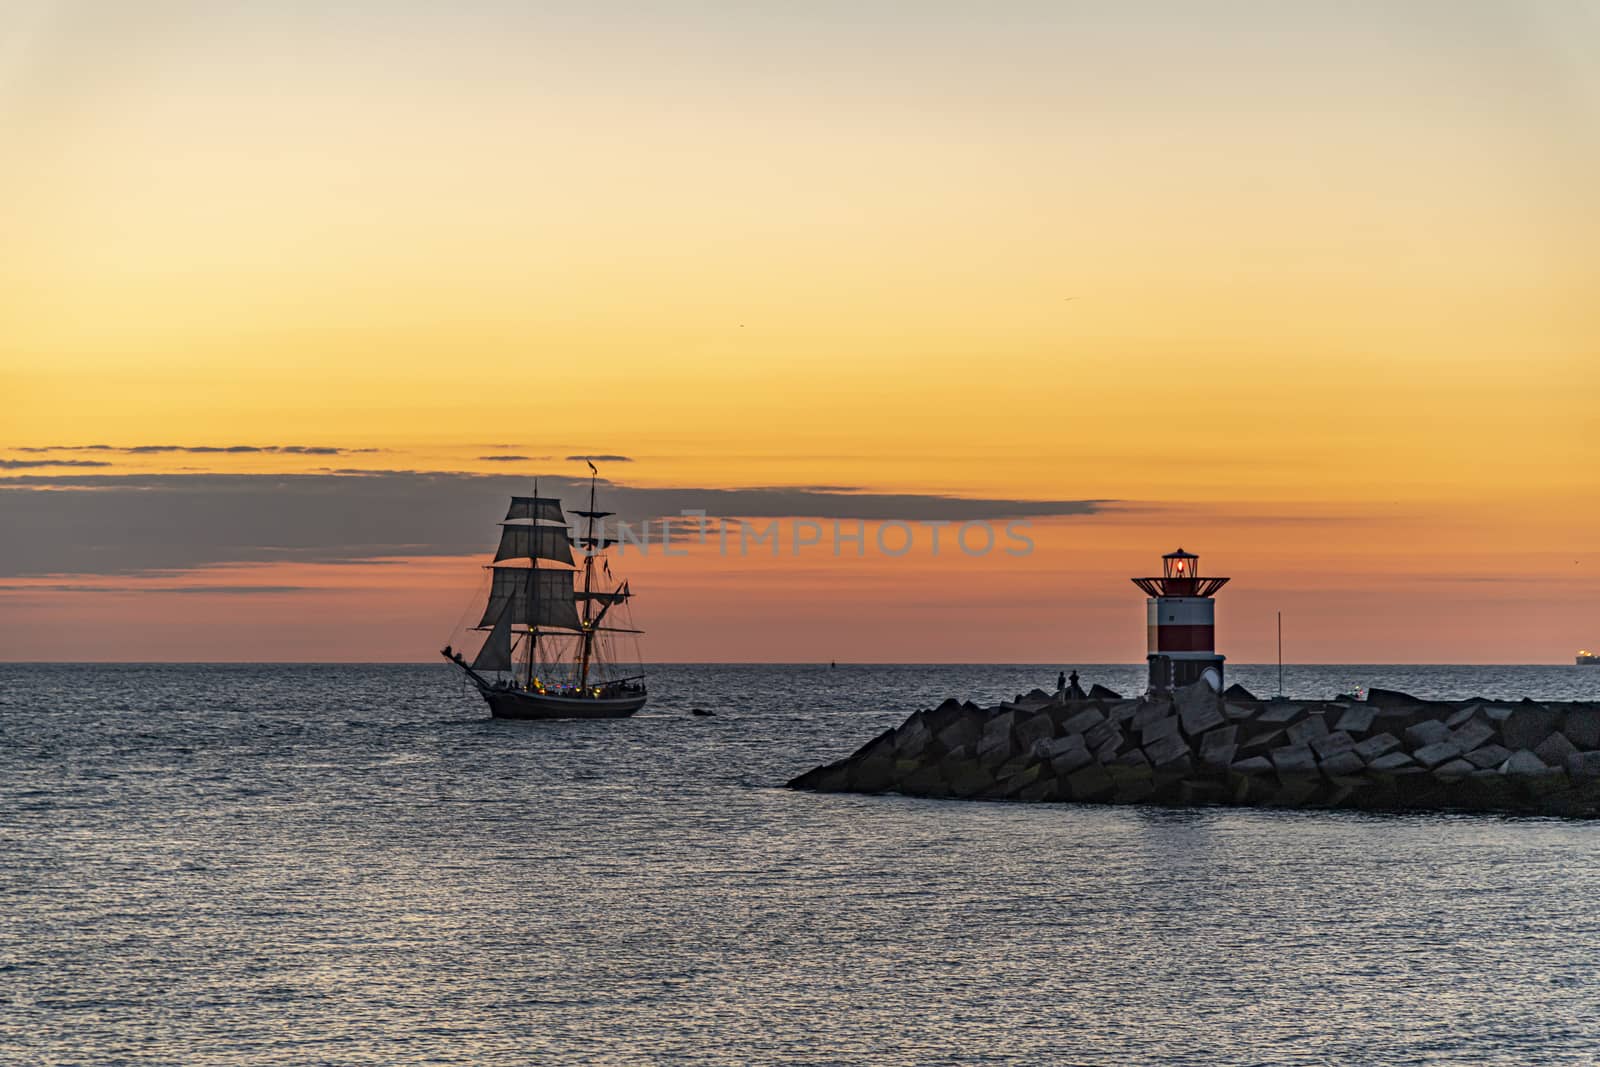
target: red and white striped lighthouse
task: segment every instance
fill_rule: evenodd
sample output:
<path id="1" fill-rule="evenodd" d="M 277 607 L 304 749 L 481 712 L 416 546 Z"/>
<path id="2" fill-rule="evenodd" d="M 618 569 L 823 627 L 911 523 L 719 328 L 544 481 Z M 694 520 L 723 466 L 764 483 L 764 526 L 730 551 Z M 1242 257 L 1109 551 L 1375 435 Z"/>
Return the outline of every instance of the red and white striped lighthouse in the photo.
<path id="1" fill-rule="evenodd" d="M 1147 630 L 1150 690 L 1163 693 L 1205 678 L 1217 691 L 1221 691 L 1224 657 L 1215 653 L 1214 594 L 1230 580 L 1226 577 L 1200 577 L 1197 556 L 1180 549 L 1163 556 L 1163 575 L 1131 579 L 1150 596 L 1147 602 Z"/>

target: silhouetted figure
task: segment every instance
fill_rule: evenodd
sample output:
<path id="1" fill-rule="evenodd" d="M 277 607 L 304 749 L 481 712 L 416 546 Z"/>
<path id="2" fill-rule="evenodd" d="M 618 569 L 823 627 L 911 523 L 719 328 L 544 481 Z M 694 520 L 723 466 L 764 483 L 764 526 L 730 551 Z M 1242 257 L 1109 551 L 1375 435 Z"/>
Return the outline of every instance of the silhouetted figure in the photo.
<path id="1" fill-rule="evenodd" d="M 1079 686 L 1079 677 L 1075 669 L 1069 676 L 1065 694 L 1066 700 L 1088 700 L 1088 694 Z"/>
<path id="2" fill-rule="evenodd" d="M 1057 687 L 1057 692 L 1065 692 L 1067 685 L 1066 673 L 1062 672 L 1058 674 Z"/>

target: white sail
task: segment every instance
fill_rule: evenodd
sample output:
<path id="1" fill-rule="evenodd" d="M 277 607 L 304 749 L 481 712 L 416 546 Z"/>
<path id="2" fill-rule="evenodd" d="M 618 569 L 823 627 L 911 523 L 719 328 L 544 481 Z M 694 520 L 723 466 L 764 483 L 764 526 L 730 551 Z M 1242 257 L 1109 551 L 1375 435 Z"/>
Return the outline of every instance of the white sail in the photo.
<path id="1" fill-rule="evenodd" d="M 523 520 L 545 521 L 565 525 L 566 521 L 559 498 L 522 497 L 513 496 L 506 517 L 506 521 Z"/>
<path id="2" fill-rule="evenodd" d="M 518 568 L 495 568 L 487 607 L 479 626 L 486 627 L 495 624 L 505 615 L 515 624 L 527 624 L 539 629 L 581 630 L 581 624 L 576 607 L 572 572 L 563 570 L 538 570 Z"/>
<path id="3" fill-rule="evenodd" d="M 471 666 L 476 670 L 505 671 L 512 669 L 511 648 L 512 618 L 509 612 L 502 612 Z"/>
<path id="4" fill-rule="evenodd" d="M 495 558 L 496 562 L 511 559 L 541 559 L 573 565 L 573 561 L 569 531 L 563 526 L 505 525 L 502 529 L 500 545 Z"/>

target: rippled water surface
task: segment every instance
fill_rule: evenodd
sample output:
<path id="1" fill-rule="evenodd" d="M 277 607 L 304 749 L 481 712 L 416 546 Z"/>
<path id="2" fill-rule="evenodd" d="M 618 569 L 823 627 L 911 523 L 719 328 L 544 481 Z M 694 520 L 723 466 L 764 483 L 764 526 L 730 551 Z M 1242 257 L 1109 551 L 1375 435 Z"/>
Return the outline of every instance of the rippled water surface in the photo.
<path id="1" fill-rule="evenodd" d="M 1053 684 L 1054 667 L 658 667 L 652 672 L 653 705 L 634 720 L 596 723 L 499 723 L 440 666 L 0 666 L 0 1062 L 891 1064 L 1212 1063 L 1594 1063 L 1600 1054 L 1600 824 L 1523 819 L 1011 805 L 789 793 L 781 782 L 951 694 L 986 701 Z M 1290 667 L 1289 691 L 1321 696 L 1361 683 L 1441 696 L 1600 697 L 1600 668 Z M 1085 680 L 1133 692 L 1142 667 L 1081 668 Z M 1271 693 L 1276 669 L 1229 666 L 1230 680 Z"/>

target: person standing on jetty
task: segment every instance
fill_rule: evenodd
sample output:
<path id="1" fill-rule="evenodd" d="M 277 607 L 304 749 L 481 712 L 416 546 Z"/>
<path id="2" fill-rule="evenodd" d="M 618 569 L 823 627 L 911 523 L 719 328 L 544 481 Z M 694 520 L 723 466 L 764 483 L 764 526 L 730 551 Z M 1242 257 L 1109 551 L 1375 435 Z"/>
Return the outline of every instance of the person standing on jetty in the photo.
<path id="1" fill-rule="evenodd" d="M 1064 672 L 1058 673 L 1057 690 L 1058 693 L 1064 693 L 1067 686 L 1067 679 Z"/>

